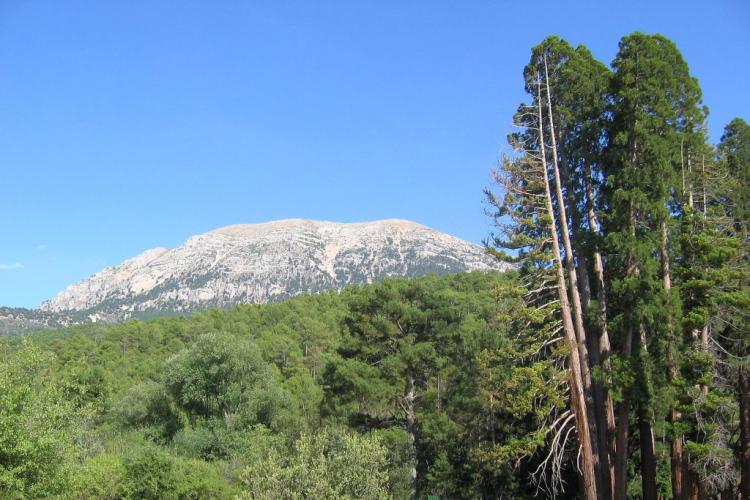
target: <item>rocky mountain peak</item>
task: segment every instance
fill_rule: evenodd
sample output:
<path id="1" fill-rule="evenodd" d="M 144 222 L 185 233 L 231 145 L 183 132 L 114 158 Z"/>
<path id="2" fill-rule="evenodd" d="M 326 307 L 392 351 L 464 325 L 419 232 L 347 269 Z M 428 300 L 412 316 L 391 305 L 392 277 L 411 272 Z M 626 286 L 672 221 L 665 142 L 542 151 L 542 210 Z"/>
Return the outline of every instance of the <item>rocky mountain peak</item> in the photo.
<path id="1" fill-rule="evenodd" d="M 189 238 L 184 244 L 174 249 L 154 248 L 70 286 L 40 307 L 41 311 L 86 313 L 90 317 L 117 320 L 134 316 L 192 311 L 213 307 L 228 307 L 238 303 L 261 303 L 281 300 L 298 294 L 335 289 L 352 284 L 368 283 L 389 276 L 416 276 L 434 272 L 440 274 L 476 270 L 502 270 L 506 267 L 486 254 L 481 246 L 456 238 L 410 221 L 394 219 L 360 223 L 339 223 L 299 219 L 290 219 L 265 223 L 231 225 Z"/>

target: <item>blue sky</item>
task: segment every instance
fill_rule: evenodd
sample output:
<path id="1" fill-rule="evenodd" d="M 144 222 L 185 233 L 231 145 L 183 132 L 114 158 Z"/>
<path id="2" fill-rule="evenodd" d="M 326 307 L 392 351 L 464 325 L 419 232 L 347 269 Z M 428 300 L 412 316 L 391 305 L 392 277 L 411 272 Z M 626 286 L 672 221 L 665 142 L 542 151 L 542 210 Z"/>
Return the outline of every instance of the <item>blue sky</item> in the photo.
<path id="1" fill-rule="evenodd" d="M 154 246 L 177 246 L 189 236 L 225 225 L 298 217 L 339 221 L 360 221 L 394 217 L 410 219 L 478 243 L 489 233 L 481 194 L 502 151 L 514 109 L 523 98 L 521 72 L 532 46 L 551 33 L 589 47 L 600 60 L 610 63 L 620 37 L 635 30 L 662 33 L 675 40 L 703 88 L 710 113 L 711 138 L 717 141 L 725 124 L 736 115 L 750 119 L 749 93 L 750 3 L 743 1 L 514 2 L 506 1 L 346 1 L 210 1 L 32 2 L 0 0 L 0 305 L 34 307 L 69 284 Z"/>

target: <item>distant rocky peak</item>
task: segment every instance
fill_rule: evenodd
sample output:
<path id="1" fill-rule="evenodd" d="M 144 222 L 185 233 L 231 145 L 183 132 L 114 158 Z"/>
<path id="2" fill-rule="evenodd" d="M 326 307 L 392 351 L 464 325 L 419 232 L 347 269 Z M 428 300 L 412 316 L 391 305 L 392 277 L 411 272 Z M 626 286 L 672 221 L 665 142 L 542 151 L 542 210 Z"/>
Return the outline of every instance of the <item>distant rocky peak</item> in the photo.
<path id="1" fill-rule="evenodd" d="M 290 219 L 265 223 L 231 225 L 189 238 L 184 244 L 174 249 L 154 248 L 113 267 L 106 268 L 85 280 L 68 287 L 52 299 L 42 304 L 39 310 L 51 312 L 75 312 L 111 320 L 120 320 L 138 316 L 186 312 L 214 307 L 229 307 L 238 303 L 261 303 L 277 301 L 303 293 L 314 293 L 355 284 L 369 283 L 390 276 L 412 277 L 432 273 L 442 274 L 476 270 L 505 270 L 508 266 L 487 255 L 482 247 L 410 221 L 394 219 L 360 223 L 339 223 L 299 219 Z"/>

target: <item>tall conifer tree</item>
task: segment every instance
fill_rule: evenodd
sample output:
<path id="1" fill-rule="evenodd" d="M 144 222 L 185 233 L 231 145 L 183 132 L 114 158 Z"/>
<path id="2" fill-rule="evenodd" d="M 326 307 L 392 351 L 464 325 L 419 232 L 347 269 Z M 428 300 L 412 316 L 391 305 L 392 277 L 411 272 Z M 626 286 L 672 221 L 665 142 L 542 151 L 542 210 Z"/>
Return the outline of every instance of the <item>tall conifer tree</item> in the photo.
<path id="1" fill-rule="evenodd" d="M 657 417 L 654 404 L 655 391 L 666 382 L 674 368 L 676 344 L 674 334 L 679 315 L 671 289 L 670 222 L 674 211 L 680 144 L 693 123 L 702 123 L 701 93 L 696 80 L 690 76 L 687 66 L 674 44 L 663 36 L 636 33 L 623 38 L 619 52 L 613 64 L 615 71 L 612 81 L 612 120 L 609 139 L 610 155 L 606 172 L 609 191 L 607 227 L 607 240 L 609 244 L 609 267 L 614 301 L 619 306 L 612 318 L 624 365 L 634 376 L 631 383 L 623 383 L 624 397 L 619 414 L 618 455 L 621 459 L 616 468 L 617 498 L 625 498 L 625 465 L 623 459 L 628 443 L 630 408 L 635 409 L 638 423 L 643 498 L 657 498 L 656 458 L 654 426 Z M 674 467 L 682 467 L 680 458 Z"/>

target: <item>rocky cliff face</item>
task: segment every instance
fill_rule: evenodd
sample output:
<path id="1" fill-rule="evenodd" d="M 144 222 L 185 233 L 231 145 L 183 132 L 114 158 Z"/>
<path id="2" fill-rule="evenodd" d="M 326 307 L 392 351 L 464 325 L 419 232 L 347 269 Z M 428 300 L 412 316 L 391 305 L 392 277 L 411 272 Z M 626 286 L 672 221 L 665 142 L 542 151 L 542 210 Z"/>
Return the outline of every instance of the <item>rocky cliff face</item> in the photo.
<path id="1" fill-rule="evenodd" d="M 83 319 L 64 313 L 59 313 L 20 308 L 0 307 L 0 336 L 11 335 L 18 334 L 33 330 L 39 330 L 62 327 L 80 323 Z"/>
<path id="2" fill-rule="evenodd" d="M 417 276 L 433 272 L 441 274 L 475 270 L 502 270 L 506 267 L 485 254 L 482 247 L 408 221 L 394 220 L 345 224 L 294 219 L 262 224 L 230 226 L 189 238 L 182 246 L 173 249 L 155 248 L 114 267 L 108 268 L 79 283 L 70 286 L 51 300 L 39 306 L 42 311 L 83 313 L 93 319 L 117 320 L 159 313 L 185 312 L 213 307 L 226 307 L 239 303 L 262 303 L 276 301 L 302 293 L 337 289 L 347 285 L 367 283 L 390 276 Z"/>

